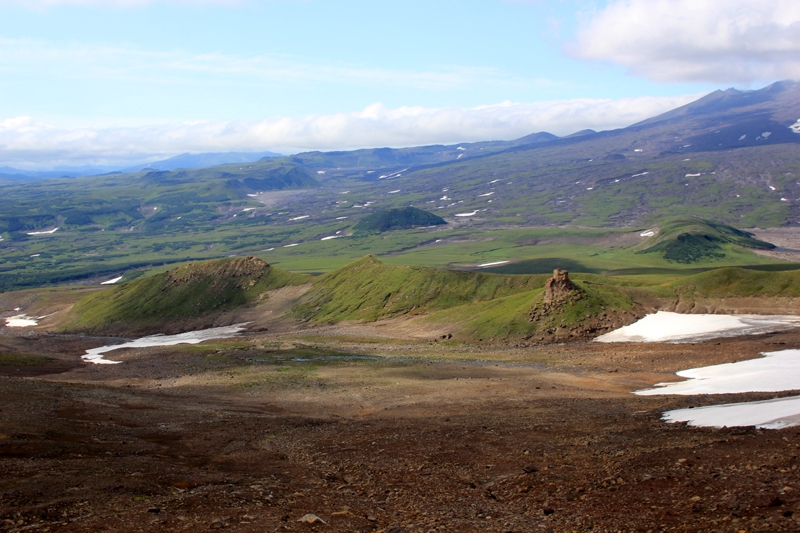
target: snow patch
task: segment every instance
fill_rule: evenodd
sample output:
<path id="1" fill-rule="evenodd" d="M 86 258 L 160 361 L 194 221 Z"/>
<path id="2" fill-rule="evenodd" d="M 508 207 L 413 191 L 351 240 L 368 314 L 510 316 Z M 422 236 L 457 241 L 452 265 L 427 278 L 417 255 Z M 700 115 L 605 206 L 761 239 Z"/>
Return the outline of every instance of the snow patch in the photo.
<path id="1" fill-rule="evenodd" d="M 308 215 L 302 215 L 304 216 L 293 217 L 295 218 L 290 218 L 289 221 L 296 221 L 305 219 L 311 217 Z"/>
<path id="2" fill-rule="evenodd" d="M 796 133 L 800 134 L 800 119 L 798 119 L 798 120 L 796 123 L 789 127 L 789 129 Z"/>
<path id="3" fill-rule="evenodd" d="M 464 213 L 456 214 L 453 216 L 460 217 L 466 217 L 473 216 L 477 214 L 477 211 L 475 211 L 468 213 Z"/>
<path id="4" fill-rule="evenodd" d="M 704 427 L 723 427 L 754 426 L 761 429 L 778 429 L 800 425 L 800 397 L 790 397 L 763 401 L 737 403 L 668 411 L 663 414 L 662 419 L 668 422 L 687 422 L 689 426 Z"/>
<path id="5" fill-rule="evenodd" d="M 120 276 L 100 283 L 102 285 L 108 285 L 115 284 L 120 281 L 123 277 L 124 276 Z"/>
<path id="6" fill-rule="evenodd" d="M 647 171 L 645 172 L 644 172 L 630 176 L 633 178 L 646 175 L 650 173 Z"/>
<path id="7" fill-rule="evenodd" d="M 111 351 L 124 348 L 139 348 L 161 346 L 170 346 L 180 344 L 195 344 L 207 340 L 233 337 L 243 330 L 247 323 L 190 332 L 174 335 L 154 335 L 116 345 L 105 346 L 88 350 L 82 359 L 93 364 L 118 364 L 122 361 L 113 361 L 105 359 L 102 355 Z"/>
<path id="8" fill-rule="evenodd" d="M 29 327 L 38 325 L 38 320 L 39 319 L 22 314 L 14 316 L 5 319 L 7 327 Z M 18 308 L 14 310 L 20 310 Z"/>
<path id="9" fill-rule="evenodd" d="M 653 230 L 647 230 L 647 231 L 640 233 L 640 237 L 649 237 L 655 235 L 655 231 Z"/>
<path id="10" fill-rule="evenodd" d="M 476 266 L 479 268 L 483 268 L 488 267 L 505 264 L 511 262 L 507 260 L 503 260 L 505 261 L 501 261 L 486 263 L 478 265 Z"/>
<path id="11" fill-rule="evenodd" d="M 342 236 L 338 235 L 334 235 L 332 236 L 328 236 L 321 239 L 321 241 L 325 241 L 339 238 L 340 237 Z"/>
<path id="12" fill-rule="evenodd" d="M 734 315 L 686 314 L 661 311 L 646 316 L 635 323 L 597 337 L 596 342 L 693 342 L 722 337 L 755 334 L 785 330 L 800 326 L 800 317 L 796 316 Z"/>
<path id="13" fill-rule="evenodd" d="M 282 246 L 285 248 L 291 247 L 294 247 L 299 246 L 299 243 L 295 243 L 286 245 Z"/>
<path id="14" fill-rule="evenodd" d="M 479 197 L 487 197 L 492 195 L 496 193 L 493 192 L 488 192 L 490 193 L 487 193 L 479 195 Z"/>
<path id="15" fill-rule="evenodd" d="M 42 231 L 28 232 L 27 235 L 39 235 L 52 234 L 56 232 L 59 228 L 57 226 L 56 228 L 46 231 Z"/>
<path id="16" fill-rule="evenodd" d="M 746 139 L 746 134 L 744 134 L 737 140 L 741 141 Z"/>
<path id="17" fill-rule="evenodd" d="M 408 168 L 400 170 L 394 173 L 386 174 L 379 176 L 379 179 L 390 179 L 398 177 L 401 177 L 403 172 L 407 172 Z"/>
<path id="18" fill-rule="evenodd" d="M 686 174 L 685 177 L 698 177 L 702 175 L 701 173 L 696 173 L 698 174 Z"/>
<path id="19" fill-rule="evenodd" d="M 388 194 L 395 194 L 400 192 L 402 190 L 392 190 L 394 191 L 389 191 Z"/>
<path id="20" fill-rule="evenodd" d="M 776 392 L 800 389 L 800 350 L 791 349 L 764 353 L 763 358 L 678 371 L 677 375 L 688 379 L 686 381 L 656 384 L 654 388 L 636 391 L 636 395 L 664 395 L 724 394 L 754 392 Z"/>

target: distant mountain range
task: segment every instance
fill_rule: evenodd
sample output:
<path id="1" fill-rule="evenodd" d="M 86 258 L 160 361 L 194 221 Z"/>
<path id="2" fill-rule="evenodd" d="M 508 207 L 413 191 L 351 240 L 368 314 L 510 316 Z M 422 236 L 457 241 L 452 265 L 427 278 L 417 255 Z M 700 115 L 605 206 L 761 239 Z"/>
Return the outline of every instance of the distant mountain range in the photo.
<path id="1" fill-rule="evenodd" d="M 264 158 L 279 157 L 283 155 L 273 152 L 263 151 L 261 152 L 235 152 L 203 153 L 193 154 L 187 153 L 163 160 L 131 166 L 125 168 L 112 166 L 90 166 L 58 167 L 52 170 L 40 171 L 23 170 L 7 166 L 0 166 L 0 178 L 16 180 L 41 179 L 103 175 L 111 173 L 128 173 L 143 170 L 157 170 L 164 171 L 180 169 L 199 168 L 234 163 L 251 163 Z"/>
<path id="2" fill-rule="evenodd" d="M 136 172 L 142 170 L 152 170 L 169 171 L 179 169 L 183 169 L 200 168 L 219 165 L 237 163 L 251 163 L 266 158 L 280 157 L 283 155 L 273 152 L 264 151 L 260 152 L 231 152 L 209 153 L 200 153 L 194 154 L 186 153 L 167 159 L 142 165 L 137 165 L 120 170 L 125 173 L 130 172 Z"/>
<path id="3" fill-rule="evenodd" d="M 495 240 L 497 232 L 511 231 L 520 248 L 537 248 L 531 228 L 548 228 L 554 235 L 579 228 L 636 229 L 641 239 L 670 228 L 667 220 L 702 218 L 706 227 L 690 229 L 684 221 L 654 252 L 628 256 L 645 263 L 716 261 L 734 249 L 758 247 L 745 233 L 720 232 L 720 223 L 734 228 L 775 227 L 800 224 L 800 83 L 786 81 L 755 91 L 719 90 L 683 107 L 625 128 L 609 131 L 583 131 L 561 138 L 542 131 L 513 141 L 494 141 L 402 148 L 373 148 L 350 151 L 310 152 L 281 157 L 263 157 L 264 153 L 183 155 L 128 173 L 108 173 L 79 180 L 0 178 L 0 247 L 7 251 L 0 269 L 0 288 L 61 282 L 93 276 L 114 277 L 135 265 L 296 249 L 301 250 L 337 248 L 339 254 L 396 252 L 415 249 L 426 238 L 400 230 L 384 234 L 374 241 L 372 233 L 354 231 L 358 223 L 373 214 L 412 206 L 445 219 L 449 233 L 465 239 Z M 258 160 L 194 168 L 187 167 L 233 158 Z M 749 252 L 741 252 L 742 261 L 756 261 Z M 315 260 L 302 267 L 317 272 Z M 460 253 L 452 252 L 456 263 L 464 262 Z"/>
<path id="4" fill-rule="evenodd" d="M 83 224 L 106 224 L 110 216 L 121 227 L 132 227 L 134 205 L 159 205 L 158 218 L 187 215 L 180 203 L 202 196 L 193 183 L 215 191 L 207 200 L 219 205 L 252 200 L 255 194 L 268 190 L 313 187 L 319 191 L 285 206 L 290 211 L 315 212 L 318 220 L 336 221 L 336 212 L 329 207 L 350 202 L 363 208 L 365 213 L 412 205 L 446 218 L 458 215 L 460 222 L 511 223 L 518 225 L 550 225 L 627 226 L 675 216 L 696 215 L 742 227 L 782 225 L 800 220 L 800 82 L 782 81 L 757 91 L 719 90 L 682 107 L 625 128 L 599 132 L 586 130 L 562 138 L 543 131 L 512 141 L 493 141 L 401 148 L 374 148 L 349 151 L 309 152 L 283 157 L 271 152 L 242 152 L 187 154 L 97 177 L 96 201 L 90 181 L 82 181 L 75 192 L 67 182 L 40 197 L 30 185 L 14 190 L 15 179 L 71 175 L 64 170 L 36 173 L 0 168 L 7 176 L 0 211 L 19 220 L 10 226 L 34 229 L 56 225 L 56 220 L 79 221 Z M 107 197 L 114 187 L 124 188 L 126 201 Z M 223 217 L 200 210 L 193 214 L 204 220 Z M 81 197 L 81 205 L 70 207 L 71 199 Z"/>

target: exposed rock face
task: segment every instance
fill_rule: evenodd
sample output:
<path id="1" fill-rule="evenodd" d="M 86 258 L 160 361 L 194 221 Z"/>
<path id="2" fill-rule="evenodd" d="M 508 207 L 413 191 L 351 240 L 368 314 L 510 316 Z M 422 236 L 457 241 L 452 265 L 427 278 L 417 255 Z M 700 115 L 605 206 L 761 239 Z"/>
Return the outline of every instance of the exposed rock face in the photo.
<path id="1" fill-rule="evenodd" d="M 575 287 L 569 279 L 567 270 L 555 269 L 554 272 L 553 277 L 547 280 L 545 284 L 544 301 L 547 303 L 564 300 L 568 297 Z"/>

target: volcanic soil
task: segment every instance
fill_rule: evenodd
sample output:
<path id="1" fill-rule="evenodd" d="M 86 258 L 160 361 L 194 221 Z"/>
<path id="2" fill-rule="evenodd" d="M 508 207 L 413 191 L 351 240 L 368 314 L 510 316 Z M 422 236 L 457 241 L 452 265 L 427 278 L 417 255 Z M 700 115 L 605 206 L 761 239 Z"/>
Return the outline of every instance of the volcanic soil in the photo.
<path id="1" fill-rule="evenodd" d="M 106 355 L 121 365 L 88 365 L 79 361 L 83 350 L 108 343 L 108 339 L 28 333 L 0 335 L 0 398 L 0 531 L 276 531 L 435 532 L 800 531 L 800 428 L 776 430 L 692 428 L 660 421 L 665 409 L 775 397 L 771 394 L 680 397 L 634 396 L 631 391 L 674 378 L 676 370 L 758 357 L 758 353 L 800 346 L 800 331 L 688 344 L 614 344 L 580 343 L 529 348 L 335 336 L 308 332 L 260 333 L 196 345 L 114 351 Z"/>

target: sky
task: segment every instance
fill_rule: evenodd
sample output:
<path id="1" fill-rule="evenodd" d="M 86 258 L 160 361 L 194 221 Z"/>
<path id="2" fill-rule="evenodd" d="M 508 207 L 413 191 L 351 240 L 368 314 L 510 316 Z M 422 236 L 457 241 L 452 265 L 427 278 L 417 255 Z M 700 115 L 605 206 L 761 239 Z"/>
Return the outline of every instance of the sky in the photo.
<path id="1" fill-rule="evenodd" d="M 677 107 L 719 88 L 755 89 L 781 79 L 800 79 L 800 2 L 793 0 L 359 0 L 0 0 L 0 164 L 30 170 L 79 165 L 123 166 L 161 159 L 186 152 L 273 151 L 284 153 L 383 146 L 403 146 L 517 138 L 539 130 L 563 135 L 587 128 L 602 130 L 623 127 Z"/>

